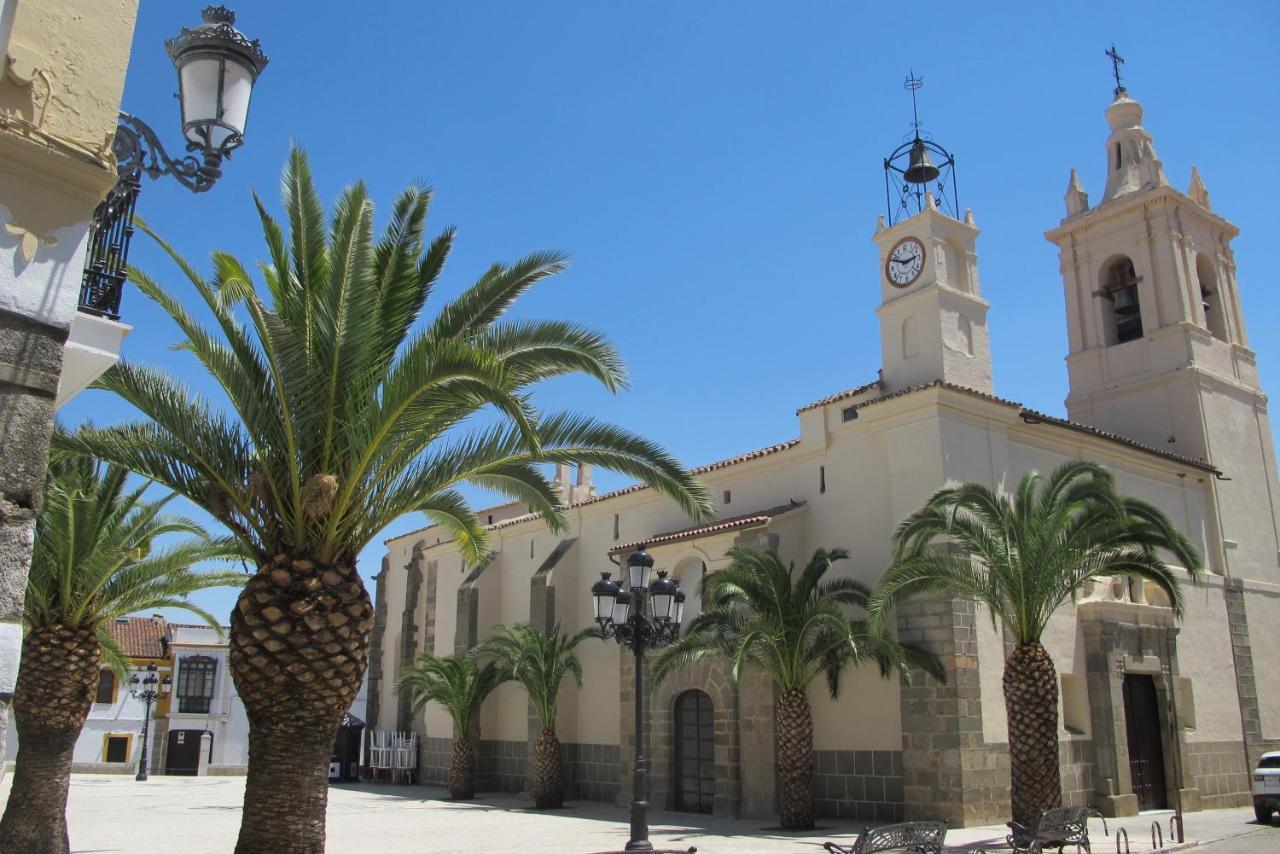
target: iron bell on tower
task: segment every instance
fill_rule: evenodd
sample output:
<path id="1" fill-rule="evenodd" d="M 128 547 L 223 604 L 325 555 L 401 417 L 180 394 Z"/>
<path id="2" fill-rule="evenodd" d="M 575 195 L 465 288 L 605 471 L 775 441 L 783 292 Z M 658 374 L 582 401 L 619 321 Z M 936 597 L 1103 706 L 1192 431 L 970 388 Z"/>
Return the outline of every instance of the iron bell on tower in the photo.
<path id="1" fill-rule="evenodd" d="M 948 151 L 921 131 L 915 93 L 924 85 L 922 80 L 909 73 L 903 87 L 912 93 L 913 120 L 910 138 L 896 149 L 884 162 L 887 211 L 890 226 L 903 218 L 912 216 L 933 205 L 941 212 L 956 219 L 960 218 L 954 171 L 955 159 Z"/>
<path id="2" fill-rule="evenodd" d="M 928 150 L 925 146 L 923 141 L 917 138 L 914 142 L 910 150 L 908 167 L 903 174 L 904 181 L 914 184 L 926 184 L 936 179 L 939 175 L 940 171 L 930 158 Z"/>

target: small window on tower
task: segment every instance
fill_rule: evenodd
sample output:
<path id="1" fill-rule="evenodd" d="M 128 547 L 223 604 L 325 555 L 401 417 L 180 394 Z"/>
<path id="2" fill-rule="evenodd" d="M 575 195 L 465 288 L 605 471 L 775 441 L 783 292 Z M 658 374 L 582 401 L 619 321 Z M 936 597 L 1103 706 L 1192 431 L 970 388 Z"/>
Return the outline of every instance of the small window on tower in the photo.
<path id="1" fill-rule="evenodd" d="M 1123 343 L 1141 338 L 1143 334 L 1138 287 L 1138 280 L 1132 260 L 1121 257 L 1108 268 L 1103 292 L 1103 296 L 1109 301 L 1114 331 L 1114 339 L 1108 343 Z"/>
<path id="2" fill-rule="evenodd" d="M 1122 165 L 1122 155 L 1121 144 L 1117 142 L 1115 146 L 1115 167 L 1118 171 Z"/>

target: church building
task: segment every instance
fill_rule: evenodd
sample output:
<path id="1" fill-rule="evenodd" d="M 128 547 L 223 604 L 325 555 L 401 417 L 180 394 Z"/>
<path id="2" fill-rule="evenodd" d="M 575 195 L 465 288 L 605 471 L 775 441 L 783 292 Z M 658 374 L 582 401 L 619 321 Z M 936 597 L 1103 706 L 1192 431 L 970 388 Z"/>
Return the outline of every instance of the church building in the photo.
<path id="1" fill-rule="evenodd" d="M 422 781 L 446 781 L 452 732 L 449 716 L 435 704 L 416 714 L 394 688 L 399 674 L 422 651 L 444 654 L 469 650 L 498 623 L 579 629 L 593 624 L 589 589 L 609 563 L 642 546 L 689 592 L 685 622 L 698 612 L 698 581 L 723 567 L 735 543 L 766 545 L 802 565 L 817 547 L 843 547 L 851 556 L 832 570 L 873 586 L 889 560 L 889 538 L 897 523 L 943 485 L 972 480 L 1009 491 L 1029 469 L 1047 473 L 1066 461 L 1086 458 L 1108 466 L 1120 490 L 1159 505 L 1205 556 L 1205 581 L 1186 588 L 1187 613 L 1177 621 L 1162 594 L 1137 580 L 1092 584 L 1053 617 L 1044 640 L 1060 675 L 1060 753 L 1064 800 L 1120 816 L 1181 802 L 1185 810 L 1248 805 L 1250 770 L 1263 750 L 1280 748 L 1280 669 L 1252 652 L 1280 649 L 1280 547 L 1276 466 L 1267 406 L 1246 334 L 1231 243 L 1239 230 L 1211 208 L 1209 192 L 1193 167 L 1186 193 L 1170 185 L 1137 101 L 1119 85 L 1107 110 L 1107 184 L 1094 205 L 1072 170 L 1063 220 L 1045 235 L 1059 250 L 1069 340 L 1067 418 L 1045 415 L 995 393 L 986 309 L 979 276 L 975 217 L 956 207 L 946 151 L 918 137 L 901 148 L 903 168 L 886 168 L 887 182 L 902 204 L 878 223 L 880 306 L 881 370 L 856 387 L 799 407 L 795 438 L 695 469 L 719 504 L 717 521 L 693 526 L 672 502 L 639 485 L 597 495 L 587 466 L 555 473 L 568 507 L 566 531 L 557 534 L 517 503 L 477 511 L 492 533 L 492 554 L 480 565 L 467 565 L 445 531 L 430 527 L 389 540 L 378 582 L 369 681 L 369 727 L 418 733 Z M 898 635 L 931 648 L 947 666 L 946 684 L 916 673 L 907 684 L 868 667 L 847 673 L 836 701 L 820 679 L 811 686 L 818 814 L 872 820 L 947 819 L 954 827 L 1003 822 L 1009 815 L 1009 770 L 1001 668 L 1010 645 L 980 604 L 931 598 L 898 608 Z M 772 686 L 758 673 L 733 682 L 722 664 L 702 662 L 649 691 L 650 800 L 657 808 L 751 817 L 772 816 L 777 792 Z M 573 800 L 629 801 L 633 750 L 632 654 L 610 641 L 581 646 L 585 685 L 562 690 L 557 725 Z M 480 789 L 521 791 L 537 731 L 522 689 L 508 683 L 485 703 L 480 722 Z"/>

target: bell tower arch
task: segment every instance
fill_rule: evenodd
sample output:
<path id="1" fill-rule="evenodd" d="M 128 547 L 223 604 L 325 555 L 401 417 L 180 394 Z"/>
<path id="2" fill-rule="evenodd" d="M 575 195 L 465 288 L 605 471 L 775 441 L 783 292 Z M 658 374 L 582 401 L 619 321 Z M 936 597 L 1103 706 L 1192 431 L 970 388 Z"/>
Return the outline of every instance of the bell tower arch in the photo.
<path id="1" fill-rule="evenodd" d="M 1150 133 L 1142 125 L 1143 107 L 1119 84 L 1105 114 L 1110 130 L 1105 145 L 1106 182 L 1101 202 L 1092 208 L 1076 171 L 1072 169 L 1065 198 L 1067 217 L 1045 237 L 1058 247 L 1066 302 L 1070 352 L 1067 357 L 1070 387 L 1066 405 L 1070 419 L 1213 463 L 1228 477 L 1215 485 L 1229 573 L 1280 581 L 1280 532 L 1275 505 L 1280 495 L 1266 398 L 1260 387 L 1254 352 L 1249 348 L 1239 297 L 1231 242 L 1240 231 L 1212 210 L 1207 189 L 1194 166 L 1187 194 L 1170 186 Z"/>

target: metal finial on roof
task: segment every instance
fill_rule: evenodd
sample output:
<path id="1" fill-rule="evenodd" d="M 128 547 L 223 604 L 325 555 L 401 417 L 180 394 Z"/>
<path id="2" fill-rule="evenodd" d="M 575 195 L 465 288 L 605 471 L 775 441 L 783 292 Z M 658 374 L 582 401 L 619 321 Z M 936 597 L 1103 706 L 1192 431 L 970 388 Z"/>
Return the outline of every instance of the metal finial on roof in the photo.
<path id="1" fill-rule="evenodd" d="M 914 76 L 913 70 L 909 70 L 909 74 L 905 79 L 903 84 L 905 89 L 911 92 L 912 103 L 913 107 L 913 129 L 916 137 L 919 137 L 919 133 L 920 125 L 918 117 L 918 111 L 916 93 L 923 85 L 923 79 Z"/>
<path id="2" fill-rule="evenodd" d="M 1105 51 L 1105 55 L 1111 59 L 1113 67 L 1113 73 L 1116 85 L 1114 91 L 1116 99 L 1128 93 L 1123 85 L 1119 67 L 1126 61 L 1118 53 L 1113 43 L 1109 50 Z"/>

